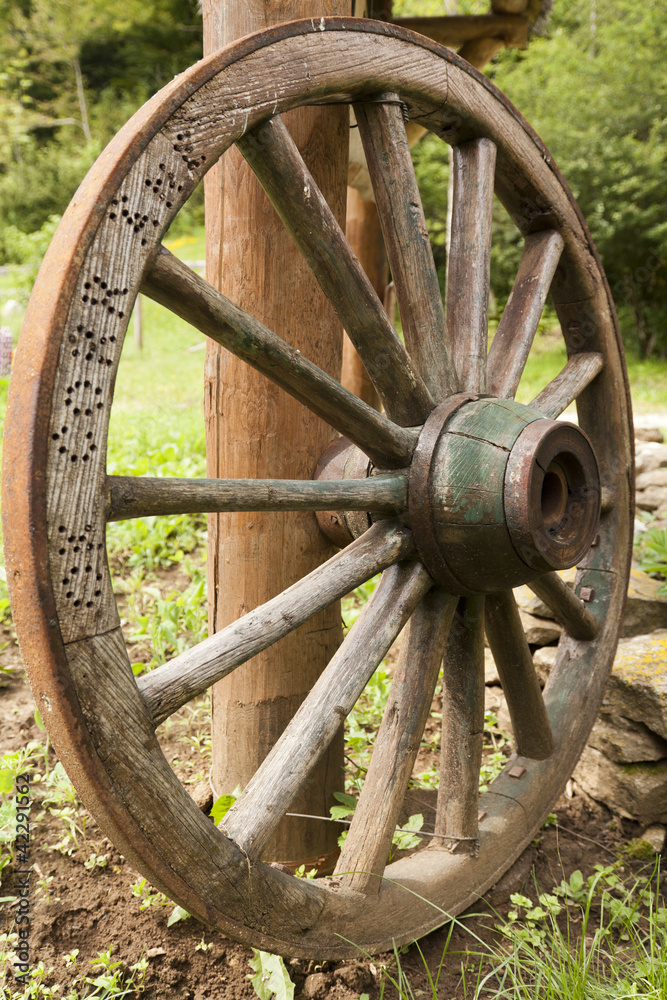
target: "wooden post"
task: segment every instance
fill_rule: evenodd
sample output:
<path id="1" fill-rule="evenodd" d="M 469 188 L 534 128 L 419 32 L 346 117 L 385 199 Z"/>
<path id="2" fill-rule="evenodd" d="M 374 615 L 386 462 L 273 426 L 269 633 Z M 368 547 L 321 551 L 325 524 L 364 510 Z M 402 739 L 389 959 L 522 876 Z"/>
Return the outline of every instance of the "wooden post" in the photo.
<path id="1" fill-rule="evenodd" d="M 374 201 L 364 200 L 358 190 L 352 187 L 347 188 L 347 212 L 346 235 L 349 242 L 380 298 L 384 300 L 388 279 L 388 263 L 382 235 L 378 212 Z M 342 384 L 366 402 L 380 410 L 379 398 L 358 354 L 349 338 L 345 334 L 343 350 Z"/>
<path id="2" fill-rule="evenodd" d="M 248 166 L 235 148 L 225 155 L 224 169 L 218 165 L 206 180 L 207 280 L 337 378 L 341 377 L 342 332 L 337 318 Z M 337 603 L 214 686 L 212 696 L 212 783 L 218 795 L 244 788 L 341 642 L 341 612 Z M 206 359 L 205 402 L 209 477 L 311 478 L 320 455 L 334 436 L 329 427 L 267 380 L 209 340 Z M 209 628 L 216 631 L 280 592 L 334 553 L 311 513 L 216 514 L 209 518 Z M 345 106 L 298 109 L 283 118 L 339 221 L 344 225 L 349 111 Z M 351 13 L 349 0 L 253 0 L 205 0 L 203 7 L 205 54 L 254 30 L 299 17 Z M 286 818 L 270 842 L 263 857 L 288 862 L 315 858 L 335 849 L 338 831 L 329 823 Z M 291 807 L 289 811 L 328 816 L 334 790 L 342 788 L 342 732 Z"/>
<path id="3" fill-rule="evenodd" d="M 366 180 L 364 186 L 365 198 L 356 186 L 348 186 L 347 194 L 346 236 L 381 300 L 385 299 L 389 268 L 377 209 L 370 193 L 370 181 Z M 341 383 L 368 403 L 380 409 L 379 397 L 351 341 L 344 335 Z M 357 0 L 354 9 L 355 16 L 386 20 L 391 20 L 392 0 Z M 363 174 L 369 176 L 364 163 Z M 349 178 L 352 185 L 354 178 Z"/>

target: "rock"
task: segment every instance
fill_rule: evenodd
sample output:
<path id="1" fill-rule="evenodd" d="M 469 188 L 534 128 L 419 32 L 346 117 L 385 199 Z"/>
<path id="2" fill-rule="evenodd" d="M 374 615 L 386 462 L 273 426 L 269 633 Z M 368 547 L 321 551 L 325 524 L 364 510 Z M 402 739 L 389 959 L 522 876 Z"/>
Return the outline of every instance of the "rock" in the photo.
<path id="1" fill-rule="evenodd" d="M 637 450 L 636 457 L 635 472 L 637 476 L 652 470 L 667 466 L 667 445 L 654 443 L 641 444 Z"/>
<path id="2" fill-rule="evenodd" d="M 659 428 L 645 427 L 635 427 L 635 440 L 639 442 L 657 442 L 661 443 L 665 440 L 662 432 Z"/>
<path id="3" fill-rule="evenodd" d="M 652 731 L 667 741 L 667 629 L 661 629 L 649 635 L 642 635 L 620 641 L 613 669 L 605 693 L 602 710 L 605 714 L 619 716 L 644 724 Z"/>
<path id="4" fill-rule="evenodd" d="M 636 505 L 639 509 L 649 511 L 662 510 L 667 507 L 667 488 L 654 485 L 650 485 L 645 489 L 636 493 Z"/>
<path id="5" fill-rule="evenodd" d="M 588 741 L 589 745 L 602 752 L 610 759 L 619 763 L 629 763 L 655 761 L 667 758 L 667 742 L 649 730 L 647 726 L 641 722 L 634 722 L 624 717 L 601 714 L 592 731 Z"/>
<path id="6" fill-rule="evenodd" d="M 484 653 L 485 677 L 485 685 L 496 685 L 500 683 L 497 668 L 492 654 L 489 648 L 485 646 Z"/>
<path id="7" fill-rule="evenodd" d="M 314 973 L 306 977 L 303 986 L 301 995 L 312 1000 L 324 1000 L 328 995 L 328 991 L 331 980 L 331 977 L 322 973 Z"/>
<path id="8" fill-rule="evenodd" d="M 667 833 L 666 827 L 657 823 L 646 828 L 641 835 L 641 839 L 649 843 L 654 850 L 656 854 L 660 854 L 665 846 L 665 841 Z"/>
<path id="9" fill-rule="evenodd" d="M 556 659 L 558 652 L 558 647 L 554 646 L 546 646 L 536 650 L 533 656 L 533 662 L 542 687 L 545 685 Z"/>
<path id="10" fill-rule="evenodd" d="M 208 815 L 213 805 L 213 794 L 208 782 L 203 781 L 196 784 L 190 792 L 191 796 L 198 808 Z"/>
<path id="11" fill-rule="evenodd" d="M 630 575 L 627 599 L 621 636 L 625 638 L 642 635 L 663 628 L 667 628 L 667 595 L 658 593 L 662 582 L 651 577 L 642 571 L 633 569 Z"/>
<path id="12" fill-rule="evenodd" d="M 334 971 L 334 980 L 353 990 L 359 991 L 372 984 L 373 978 L 368 968 L 360 964 L 342 966 Z"/>
<path id="13" fill-rule="evenodd" d="M 667 468 L 661 467 L 656 469 L 644 472 L 636 476 L 636 490 L 643 490 L 651 486 L 661 487 L 663 488 L 667 486 Z"/>
<path id="14" fill-rule="evenodd" d="M 493 712 L 496 716 L 498 723 L 498 729 L 503 733 L 507 735 L 512 735 L 512 730 L 511 721 L 502 687 L 490 686 L 486 688 L 485 706 L 485 710 Z"/>
<path id="15" fill-rule="evenodd" d="M 562 626 L 553 620 L 546 618 L 539 618 L 520 610 L 520 615 L 527 641 L 530 645 L 541 646 L 547 646 L 557 642 L 562 634 Z"/>
<path id="16" fill-rule="evenodd" d="M 573 777 L 586 793 L 623 817 L 641 822 L 648 825 L 667 822 L 667 760 L 622 764 L 610 760 L 597 749 L 587 745 L 574 772 Z"/>

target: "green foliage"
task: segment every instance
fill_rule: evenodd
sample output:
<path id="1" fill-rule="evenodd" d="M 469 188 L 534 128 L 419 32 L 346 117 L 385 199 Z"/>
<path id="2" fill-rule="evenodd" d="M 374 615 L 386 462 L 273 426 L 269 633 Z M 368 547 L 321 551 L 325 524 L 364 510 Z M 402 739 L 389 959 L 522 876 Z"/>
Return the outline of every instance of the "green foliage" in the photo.
<path id="1" fill-rule="evenodd" d="M 48 216 L 61 213 L 97 154 L 127 120 L 154 93 L 178 73 L 202 57 L 201 17 L 197 5 L 186 0 L 125 0 L 121 10 L 100 0 L 1 0 L 0 17 L 4 29 L 0 38 L 0 263 L 4 259 L 2 231 L 9 224 L 27 233 L 40 229 Z M 197 196 L 195 210 L 201 214 L 202 195 Z"/>
<path id="2" fill-rule="evenodd" d="M 61 984 L 51 985 L 45 980 L 50 980 L 53 969 L 47 969 L 42 961 L 28 972 L 30 982 L 21 989 L 3 994 L 8 1000 L 85 1000 L 121 1000 L 125 998 L 134 997 L 144 992 L 144 982 L 148 965 L 147 960 L 143 957 L 128 969 L 123 968 L 123 962 L 112 960 L 112 946 L 105 952 L 99 952 L 96 958 L 89 960 L 88 964 L 91 968 L 92 975 L 85 975 L 78 962 L 79 949 L 75 949 L 64 957 L 66 965 L 77 973 L 66 993 L 63 994 Z M 11 953 L 7 953 L 6 958 L 11 959 Z"/>
<path id="3" fill-rule="evenodd" d="M 661 3 L 635 0 L 609 0 L 597 6 L 592 0 L 561 0 L 554 7 L 546 38 L 534 38 L 526 52 L 504 51 L 489 72 L 497 85 L 511 98 L 550 149 L 579 202 L 597 243 L 619 311 L 626 341 L 644 354 L 667 351 L 667 227 L 663 210 L 667 197 L 667 81 L 661 69 L 667 57 L 667 25 Z M 515 237 L 503 230 L 499 244 L 500 256 L 514 246 Z"/>
<path id="4" fill-rule="evenodd" d="M 609 866 L 596 865 L 594 873 L 586 879 L 577 870 L 550 893 L 539 893 L 536 902 L 518 893 L 511 897 L 513 908 L 498 927 L 511 946 L 509 954 L 502 949 L 490 948 L 490 954 L 496 960 L 492 971 L 481 979 L 473 996 L 541 1000 L 604 1000 L 608 998 L 641 997 L 647 1000 L 661 1000 L 667 987 L 667 943 L 664 930 L 667 911 L 661 901 L 659 865 L 654 868 L 653 875 L 624 881 L 621 863 Z"/>
<path id="5" fill-rule="evenodd" d="M 273 954 L 253 949 L 253 957 L 248 961 L 254 974 L 248 976 L 256 994 L 261 1000 L 293 1000 L 295 987 L 291 980 L 282 958 Z"/>
<path id="6" fill-rule="evenodd" d="M 238 785 L 232 793 L 224 794 L 217 798 L 213 805 L 209 814 L 217 826 L 229 810 L 234 804 L 241 793 L 241 789 Z"/>
<path id="7" fill-rule="evenodd" d="M 40 229 L 30 233 L 26 233 L 14 226 L 10 225 L 0 232 L 0 239 L 5 246 L 0 251 L 4 253 L 4 259 L 20 266 L 9 269 L 14 282 L 15 292 L 21 302 L 26 304 L 46 250 L 60 221 L 60 215 L 52 215 L 43 224 Z"/>
<path id="8" fill-rule="evenodd" d="M 167 922 L 167 927 L 171 927 L 177 923 L 191 918 L 191 914 L 180 905 L 175 906 L 170 915 Z"/>
<path id="9" fill-rule="evenodd" d="M 150 586 L 142 586 L 140 591 L 144 613 L 138 612 L 136 603 L 132 598 L 138 597 L 138 589 L 131 595 L 128 604 L 133 612 L 133 626 L 129 629 L 128 642 L 135 643 L 147 640 L 151 655 L 145 662 L 133 664 L 135 675 L 145 670 L 150 670 L 207 637 L 207 606 L 204 575 L 195 567 L 192 582 L 181 592 L 172 590 L 165 599 L 160 596 L 160 591 Z M 143 578 L 138 577 L 139 585 Z"/>
<path id="10" fill-rule="evenodd" d="M 170 900 L 161 892 L 155 889 L 149 884 L 145 878 L 141 878 L 138 882 L 131 885 L 131 890 L 132 896 L 140 900 L 140 910 L 143 911 L 153 906 L 162 907 L 170 905 Z"/>
<path id="11" fill-rule="evenodd" d="M 659 588 L 659 593 L 667 593 L 667 529 L 661 528 L 650 528 L 635 537 L 635 553 L 639 561 L 639 566 L 641 570 L 654 575 L 665 581 Z"/>

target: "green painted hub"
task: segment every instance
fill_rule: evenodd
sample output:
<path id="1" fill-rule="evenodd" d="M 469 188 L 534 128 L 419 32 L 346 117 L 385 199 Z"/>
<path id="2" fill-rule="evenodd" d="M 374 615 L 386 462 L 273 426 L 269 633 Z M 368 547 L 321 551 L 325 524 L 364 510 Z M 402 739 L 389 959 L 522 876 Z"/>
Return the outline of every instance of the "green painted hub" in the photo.
<path id="1" fill-rule="evenodd" d="M 410 481 L 410 520 L 422 560 L 437 581 L 454 593 L 471 594 L 518 586 L 548 571 L 574 565 L 589 548 L 598 530 L 600 493 L 598 466 L 587 435 L 573 424 L 546 419 L 538 411 L 510 400 L 461 396 L 435 410 L 424 427 L 414 458 Z"/>

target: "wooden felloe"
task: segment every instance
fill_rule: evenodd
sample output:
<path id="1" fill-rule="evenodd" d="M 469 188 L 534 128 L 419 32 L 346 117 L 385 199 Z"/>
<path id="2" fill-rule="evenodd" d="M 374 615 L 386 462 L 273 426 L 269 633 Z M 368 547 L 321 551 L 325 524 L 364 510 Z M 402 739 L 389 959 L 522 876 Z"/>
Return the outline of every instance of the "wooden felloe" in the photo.
<path id="1" fill-rule="evenodd" d="M 15 362 L 5 431 L 3 481 L 5 551 L 16 625 L 38 707 L 67 772 L 108 837 L 146 878 L 196 917 L 253 947 L 314 959 L 351 957 L 407 943 L 477 901 L 529 844 L 567 781 L 596 717 L 616 647 L 630 564 L 633 466 L 630 406 L 619 331 L 600 260 L 568 187 L 536 135 L 488 80 L 436 43 L 387 23 L 324 17 L 281 24 L 215 52 L 171 83 L 129 122 L 92 169 L 56 233 L 35 286 Z M 228 458 L 240 450 L 240 426 L 215 424 L 209 479 L 176 482 L 108 476 L 104 456 L 116 373 L 133 303 L 142 289 L 216 341 L 206 363 L 224 376 L 208 400 L 209 419 L 240 391 L 259 403 L 267 435 L 285 435 L 296 462 L 260 461 L 264 438 L 253 430 L 247 467 Z M 104 533 L 109 519 L 194 509 L 218 512 L 211 557 L 231 556 L 244 574 L 249 551 L 225 531 L 235 516 L 248 537 L 280 535 L 292 515 L 301 527 L 275 548 L 258 539 L 256 549 L 272 553 L 271 593 L 256 593 L 242 609 L 216 595 L 214 635 L 148 675 L 133 677 L 107 564 Z M 275 643 L 288 644 L 304 625 L 330 649 L 329 665 L 293 697 L 297 711 L 271 744 L 219 829 L 202 813 L 171 771 L 154 732 L 160 722 L 214 682 L 231 685 L 241 703 L 245 678 L 258 671 L 266 698 L 272 690 L 258 658 Z M 176 213 L 206 173 L 213 198 L 219 157 L 236 145 L 224 178 L 227 207 L 235 184 L 249 185 L 246 162 L 261 182 L 251 197 L 273 219 L 279 214 L 311 290 L 331 300 L 303 340 L 291 341 L 295 317 L 247 298 L 245 272 L 238 263 L 226 274 L 227 247 L 240 236 L 239 218 L 225 212 L 224 254 L 210 262 L 208 284 L 164 252 L 160 242 Z M 360 692 L 403 627 L 403 647 L 364 788 L 333 878 L 299 879 L 263 861 L 287 813 L 302 812 L 298 796 L 328 795 L 322 769 Z M 357 108 L 406 334 L 405 345 L 342 234 L 342 203 L 326 193 L 284 114 L 314 103 L 339 116 L 343 143 L 351 105 Z M 403 130 L 405 116 L 454 147 L 453 244 L 442 308 Z M 418 849 L 389 861 L 389 847 L 443 662 L 440 780 L 434 833 Z M 526 243 L 515 285 L 490 353 L 486 338 L 492 198 L 499 198 Z M 479 797 L 485 632 L 495 658 L 512 720 L 515 752 L 486 792 Z M 527 406 L 514 400 L 548 291 L 559 318 L 569 361 Z M 525 582 L 550 606 L 564 629 L 548 684 L 541 690 L 511 588 Z M 340 353 L 319 354 L 319 322 L 350 332 L 384 405 L 383 415 L 339 386 Z M 338 598 L 380 571 L 382 582 L 339 646 Z M 301 429 L 321 435 L 319 472 L 302 464 Z M 295 580 L 290 559 L 300 538 L 313 559 Z M 274 401 L 286 397 L 294 408 L 279 428 L 268 424 Z M 227 381 L 232 357 L 252 373 L 245 384 Z M 556 570 L 576 563 L 574 591 L 565 586 Z M 574 401 L 578 423 L 555 420 Z M 221 752 L 233 758 L 232 736 Z"/>

